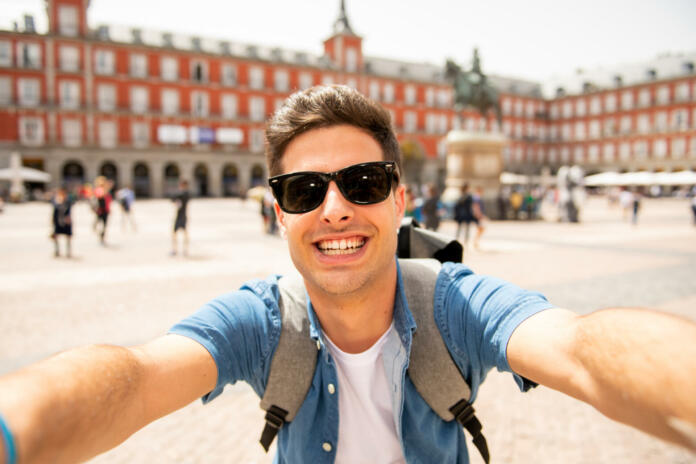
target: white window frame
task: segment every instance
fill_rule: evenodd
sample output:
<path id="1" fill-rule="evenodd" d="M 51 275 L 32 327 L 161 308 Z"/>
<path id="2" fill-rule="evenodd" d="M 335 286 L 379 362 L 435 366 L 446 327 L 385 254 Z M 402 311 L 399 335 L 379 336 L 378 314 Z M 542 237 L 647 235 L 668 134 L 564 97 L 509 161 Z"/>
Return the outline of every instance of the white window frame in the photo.
<path id="1" fill-rule="evenodd" d="M 82 123 L 79 119 L 67 118 L 63 118 L 61 125 L 61 136 L 64 146 L 69 147 L 78 147 L 82 145 Z"/>
<path id="2" fill-rule="evenodd" d="M 16 45 L 17 67 L 31 69 L 41 69 L 41 48 L 40 44 L 31 42 L 18 42 Z"/>
<path id="3" fill-rule="evenodd" d="M 237 85 L 238 79 L 238 75 L 237 66 L 231 63 L 223 63 L 221 70 L 221 84 L 225 86 L 233 86 Z"/>
<path id="4" fill-rule="evenodd" d="M 624 135 L 629 134 L 632 132 L 633 120 L 632 116 L 628 115 L 623 115 L 620 119 L 620 133 Z"/>
<path id="5" fill-rule="evenodd" d="M 679 137 L 671 140 L 671 154 L 673 158 L 682 158 L 685 156 L 687 143 L 686 138 Z"/>
<path id="6" fill-rule="evenodd" d="M 259 122 L 264 121 L 265 117 L 266 108 L 265 107 L 265 98 L 257 96 L 253 96 L 249 98 L 249 119 L 252 121 Z"/>
<path id="7" fill-rule="evenodd" d="M 80 94 L 81 90 L 80 81 L 65 80 L 61 80 L 59 84 L 59 95 L 60 107 L 64 109 L 78 109 L 80 106 L 81 96 Z"/>
<path id="8" fill-rule="evenodd" d="M 172 82 L 179 80 L 179 61 L 176 57 L 168 56 L 163 56 L 160 60 L 160 77 L 163 81 Z"/>
<path id="9" fill-rule="evenodd" d="M 10 105 L 13 100 L 13 87 L 12 89 L 13 82 L 12 78 L 8 76 L 0 76 L 0 105 Z"/>
<path id="10" fill-rule="evenodd" d="M 118 130 L 117 121 L 113 120 L 102 120 L 98 122 L 98 137 L 99 145 L 103 148 L 115 148 L 118 143 Z"/>
<path id="11" fill-rule="evenodd" d="M 78 35 L 79 29 L 79 13 L 77 7 L 70 5 L 58 5 L 58 31 L 60 35 L 74 37 Z"/>
<path id="12" fill-rule="evenodd" d="M 190 63 L 190 81 L 198 83 L 207 83 L 209 79 L 209 69 L 207 60 L 197 59 L 193 59 Z M 200 70 L 200 74 L 198 76 L 198 70 Z"/>
<path id="13" fill-rule="evenodd" d="M 576 101 L 576 115 L 579 117 L 584 117 L 587 113 L 587 104 L 585 99 L 581 98 Z"/>
<path id="14" fill-rule="evenodd" d="M 626 90 L 622 92 L 621 97 L 621 109 L 624 110 L 629 110 L 633 109 L 634 105 L 634 95 L 632 90 Z"/>
<path id="15" fill-rule="evenodd" d="M 289 92 L 289 72 L 285 69 L 275 69 L 274 72 L 274 87 L 276 92 Z"/>
<path id="16" fill-rule="evenodd" d="M 327 74 L 323 74 L 321 80 L 322 85 L 332 85 L 335 83 L 335 79 L 333 75 Z"/>
<path id="17" fill-rule="evenodd" d="M 684 102 L 689 101 L 689 93 L 690 87 L 688 82 L 682 82 L 677 85 L 675 91 L 675 100 L 678 102 Z"/>
<path id="18" fill-rule="evenodd" d="M 76 46 L 62 45 L 59 48 L 59 69 L 64 72 L 75 72 L 79 71 L 80 66 L 79 59 L 79 50 Z"/>
<path id="19" fill-rule="evenodd" d="M 10 41 L 2 40 L 0 42 L 0 67 L 11 67 L 13 62 L 12 58 L 12 45 Z"/>
<path id="20" fill-rule="evenodd" d="M 426 106 L 431 107 L 433 107 L 435 102 L 435 92 L 434 88 L 430 87 L 427 87 L 425 93 L 425 100 Z"/>
<path id="21" fill-rule="evenodd" d="M 133 113 L 139 114 L 143 114 L 149 111 L 149 91 L 147 87 L 138 85 L 136 86 L 130 86 L 130 108 Z"/>
<path id="22" fill-rule="evenodd" d="M 651 90 L 648 88 L 644 88 L 639 91 L 638 100 L 638 105 L 643 108 L 651 106 Z"/>
<path id="23" fill-rule="evenodd" d="M 20 144 L 28 146 L 39 146 L 44 144 L 44 123 L 43 118 L 30 116 L 19 117 L 19 132 Z"/>
<path id="24" fill-rule="evenodd" d="M 102 83 L 97 85 L 97 106 L 99 110 L 105 112 L 114 111 L 116 108 L 117 99 L 116 94 L 116 88 L 114 84 L 106 84 Z"/>
<path id="25" fill-rule="evenodd" d="M 260 90 L 264 88 L 264 69 L 259 66 L 253 66 L 249 68 L 249 87 L 252 89 Z"/>
<path id="26" fill-rule="evenodd" d="M 378 81 L 370 81 L 368 90 L 370 99 L 374 100 L 375 101 L 379 101 L 380 99 L 380 85 Z"/>
<path id="27" fill-rule="evenodd" d="M 252 152 L 263 152 L 264 150 L 265 137 L 263 129 L 254 128 L 250 129 L 249 144 L 249 150 Z"/>
<path id="28" fill-rule="evenodd" d="M 94 70 L 95 74 L 102 75 L 113 75 L 115 72 L 115 55 L 112 50 L 96 49 L 94 56 Z"/>
<path id="29" fill-rule="evenodd" d="M 669 104 L 670 102 L 670 90 L 668 85 L 661 85 L 657 90 L 657 104 L 662 105 Z"/>
<path id="30" fill-rule="evenodd" d="M 602 154 L 602 158 L 605 163 L 610 163 L 614 161 L 615 153 L 615 144 L 610 142 L 603 144 Z"/>
<path id="31" fill-rule="evenodd" d="M 179 114 L 180 109 L 180 94 L 178 90 L 173 88 L 163 88 L 160 95 L 161 97 L 161 110 L 162 114 L 171 116 Z"/>
<path id="32" fill-rule="evenodd" d="M 142 53 L 131 53 L 129 57 L 129 73 L 131 77 L 140 78 L 148 78 L 148 58 L 146 54 Z"/>
<path id="33" fill-rule="evenodd" d="M 208 92 L 201 90 L 196 90 L 191 92 L 191 102 L 190 100 L 191 108 L 191 115 L 195 117 L 208 117 L 210 108 L 210 100 Z"/>
<path id="34" fill-rule="evenodd" d="M 134 147 L 139 148 L 144 148 L 150 145 L 150 126 L 148 122 L 144 121 L 133 121 L 131 124 L 131 141 Z"/>
<path id="35" fill-rule="evenodd" d="M 385 84 L 383 88 L 383 94 L 384 102 L 387 103 L 393 103 L 395 100 L 395 91 L 393 83 L 387 82 Z"/>
<path id="36" fill-rule="evenodd" d="M 605 112 L 609 113 L 613 113 L 616 112 L 617 108 L 617 98 L 615 93 L 610 93 L 604 96 L 604 104 Z"/>
<path id="37" fill-rule="evenodd" d="M 236 119 L 238 116 L 238 98 L 236 94 L 229 93 L 221 94 L 221 116 L 226 119 Z"/>
<path id="38" fill-rule="evenodd" d="M 659 159 L 663 159 L 666 157 L 668 148 L 667 140 L 663 138 L 653 140 L 653 157 Z"/>
<path id="39" fill-rule="evenodd" d="M 404 95 L 405 99 L 405 103 L 408 105 L 415 105 L 416 103 L 417 91 L 415 85 L 410 84 L 405 86 Z"/>
<path id="40" fill-rule="evenodd" d="M 299 86 L 301 90 L 304 90 L 310 88 L 314 85 L 313 76 L 310 72 L 301 72 L 299 75 Z"/>
<path id="41" fill-rule="evenodd" d="M 358 67 L 358 54 L 357 50 L 353 47 L 346 47 L 346 72 L 356 72 Z"/>
<path id="42" fill-rule="evenodd" d="M 39 79 L 35 78 L 18 78 L 18 102 L 21 107 L 34 107 L 39 106 L 41 99 L 41 88 Z"/>
<path id="43" fill-rule="evenodd" d="M 638 133 L 646 134 L 652 131 L 651 126 L 650 115 L 646 113 L 640 113 L 637 118 L 637 129 Z"/>
<path id="44" fill-rule="evenodd" d="M 590 103 L 590 114 L 593 115 L 597 115 L 601 114 L 602 110 L 602 100 L 599 96 L 595 96 L 591 98 Z"/>

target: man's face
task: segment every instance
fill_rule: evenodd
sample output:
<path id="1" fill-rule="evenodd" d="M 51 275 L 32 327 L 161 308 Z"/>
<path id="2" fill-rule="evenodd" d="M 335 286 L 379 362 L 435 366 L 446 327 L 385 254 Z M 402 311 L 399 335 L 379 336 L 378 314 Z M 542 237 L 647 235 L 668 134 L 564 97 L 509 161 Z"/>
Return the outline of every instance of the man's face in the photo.
<path id="1" fill-rule="evenodd" d="M 397 231 L 404 212 L 404 187 L 400 185 L 385 201 L 370 205 L 356 205 L 347 200 L 332 180 L 321 205 L 314 210 L 301 214 L 291 214 L 283 212 L 276 203 L 275 207 L 283 235 L 287 238 L 291 257 L 296 267 L 303 276 L 308 289 L 334 295 L 349 294 L 372 285 L 378 285 L 391 272 L 395 272 L 395 256 L 397 241 Z M 352 126 L 342 125 L 311 130 L 297 137 L 287 146 L 282 161 L 283 173 L 303 171 L 332 172 L 355 164 L 383 160 L 382 148 L 370 135 Z"/>

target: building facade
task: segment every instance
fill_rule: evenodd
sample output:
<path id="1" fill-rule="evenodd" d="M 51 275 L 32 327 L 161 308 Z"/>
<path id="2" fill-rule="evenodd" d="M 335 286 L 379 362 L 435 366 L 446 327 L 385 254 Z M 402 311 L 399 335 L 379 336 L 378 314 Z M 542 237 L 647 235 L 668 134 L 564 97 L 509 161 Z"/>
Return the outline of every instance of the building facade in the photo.
<path id="1" fill-rule="evenodd" d="M 37 33 L 30 17 L 11 31 L 0 31 L 0 167 L 7 164 L 11 153 L 19 152 L 25 165 L 49 172 L 53 180 L 49 187 L 78 185 L 105 174 L 119 185 L 131 185 L 140 197 L 168 195 L 184 177 L 199 196 L 235 196 L 265 182 L 264 121 L 292 92 L 319 84 L 343 84 L 352 86 L 388 108 L 404 152 L 406 181 L 418 183 L 443 179 L 446 132 L 453 129 L 503 131 L 510 139 L 504 153 L 507 170 L 534 174 L 546 168 L 553 172 L 563 164 L 581 164 L 590 171 L 647 169 L 670 170 L 696 168 L 696 77 L 686 63 L 681 74 L 664 78 L 657 72 L 646 82 L 605 89 L 589 84 L 576 94 L 560 89 L 554 98 L 543 98 L 542 84 L 497 76 L 489 76 L 500 92 L 503 115 L 502 126 L 470 109 L 455 113 L 451 85 L 444 80 L 443 67 L 362 56 L 362 38 L 353 32 L 341 2 L 340 13 L 321 56 L 281 49 L 136 29 L 121 30 L 110 26 L 87 27 L 88 0 L 45 0 L 50 29 L 45 33 Z"/>

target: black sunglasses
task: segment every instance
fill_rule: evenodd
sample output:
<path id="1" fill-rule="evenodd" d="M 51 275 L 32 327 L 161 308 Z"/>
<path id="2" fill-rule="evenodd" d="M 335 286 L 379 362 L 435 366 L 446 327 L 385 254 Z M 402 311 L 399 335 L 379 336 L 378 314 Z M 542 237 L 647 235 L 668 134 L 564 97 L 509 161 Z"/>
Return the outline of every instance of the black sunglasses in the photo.
<path id="1" fill-rule="evenodd" d="M 360 205 L 367 205 L 381 202 L 388 199 L 393 182 L 399 182 L 394 161 L 381 161 L 356 164 L 331 173 L 315 172 L 311 171 L 291 173 L 270 177 L 268 182 L 281 209 L 287 213 L 296 214 L 305 213 L 313 210 L 320 206 L 324 200 L 330 181 L 335 181 L 343 196 L 352 203 Z"/>

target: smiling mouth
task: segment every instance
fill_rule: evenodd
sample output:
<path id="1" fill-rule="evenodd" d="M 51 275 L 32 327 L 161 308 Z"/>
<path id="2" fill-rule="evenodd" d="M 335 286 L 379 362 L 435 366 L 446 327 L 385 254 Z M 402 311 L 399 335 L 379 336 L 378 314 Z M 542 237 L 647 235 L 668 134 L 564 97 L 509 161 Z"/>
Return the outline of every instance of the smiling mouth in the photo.
<path id="1" fill-rule="evenodd" d="M 344 255 L 356 253 L 363 247 L 366 241 L 365 237 L 352 237 L 347 239 L 329 240 L 324 240 L 320 241 L 315 244 L 320 252 L 326 255 Z"/>

